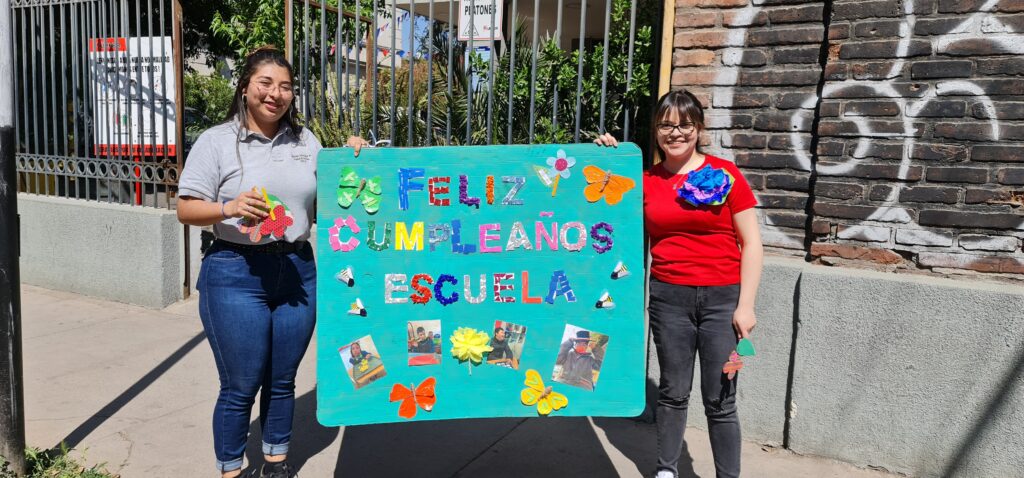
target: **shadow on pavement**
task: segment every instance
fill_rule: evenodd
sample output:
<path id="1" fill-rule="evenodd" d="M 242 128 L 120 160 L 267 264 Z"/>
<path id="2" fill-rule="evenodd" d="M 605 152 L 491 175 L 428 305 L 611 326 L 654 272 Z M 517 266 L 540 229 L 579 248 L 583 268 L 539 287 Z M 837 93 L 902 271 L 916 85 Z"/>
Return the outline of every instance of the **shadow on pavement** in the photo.
<path id="1" fill-rule="evenodd" d="M 589 478 L 618 477 L 618 472 L 587 417 L 507 418 L 426 421 L 333 428 L 324 427 L 316 421 L 316 390 L 297 397 L 292 442 L 289 460 L 299 472 L 308 460 L 327 449 L 341 433 L 342 439 L 334 476 L 405 476 L 428 477 L 483 476 L 494 478 L 533 476 L 585 476 Z M 657 457 L 657 441 L 652 409 L 637 418 L 594 418 L 593 423 L 604 432 L 609 443 L 628 459 L 644 477 L 654 476 Z M 263 464 L 259 420 L 251 422 L 247 456 L 250 466 Z M 697 478 L 692 466 L 693 461 L 684 445 L 679 472 L 680 478 Z M 656 387 L 648 380 L 648 398 L 657 394 Z"/>
<path id="2" fill-rule="evenodd" d="M 322 452 L 334 442 L 340 432 L 338 427 L 324 427 L 317 422 L 316 415 L 316 388 L 305 394 L 296 398 L 292 439 L 288 459 L 289 463 L 298 470 L 312 457 Z M 259 420 L 255 420 L 250 423 L 248 442 L 246 448 L 247 468 L 254 466 L 260 467 L 263 462 L 261 433 Z M 257 407 L 259 402 L 258 397 L 256 401 Z"/>
<path id="3" fill-rule="evenodd" d="M 101 426 L 108 419 L 113 416 L 122 408 L 133 400 L 194 349 L 205 340 L 205 334 L 201 332 L 181 346 L 174 352 L 110 402 L 77 427 L 52 448 L 60 449 L 63 443 L 68 449 L 76 448 L 82 441 L 86 437 Z"/>
<path id="4" fill-rule="evenodd" d="M 597 417 L 593 418 L 594 425 L 602 429 L 611 445 L 632 462 L 644 477 L 650 477 L 655 475 L 656 471 L 658 444 L 655 420 L 655 412 L 657 403 L 658 387 L 649 377 L 646 382 L 646 407 L 643 413 L 635 418 L 607 418 Z M 684 441 L 678 468 L 678 478 L 699 478 L 693 467 L 693 460 Z"/>

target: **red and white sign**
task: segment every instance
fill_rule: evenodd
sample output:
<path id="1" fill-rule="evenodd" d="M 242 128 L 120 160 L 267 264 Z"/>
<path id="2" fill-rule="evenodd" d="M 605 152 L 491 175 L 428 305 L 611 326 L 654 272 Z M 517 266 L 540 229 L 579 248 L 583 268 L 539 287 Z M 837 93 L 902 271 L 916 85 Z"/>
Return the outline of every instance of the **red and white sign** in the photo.
<path id="1" fill-rule="evenodd" d="M 175 83 L 171 37 L 141 37 L 91 38 L 88 45 L 93 87 L 94 153 L 99 156 L 172 156 L 176 154 Z"/>

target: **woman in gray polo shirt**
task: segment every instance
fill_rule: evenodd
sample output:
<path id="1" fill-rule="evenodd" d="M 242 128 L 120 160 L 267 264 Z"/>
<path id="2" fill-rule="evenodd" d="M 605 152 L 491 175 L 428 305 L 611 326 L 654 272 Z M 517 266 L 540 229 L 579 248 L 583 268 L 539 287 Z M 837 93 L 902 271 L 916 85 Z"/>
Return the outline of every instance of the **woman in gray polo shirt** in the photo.
<path id="1" fill-rule="evenodd" d="M 316 271 L 309 239 L 316 189 L 316 158 L 321 146 L 312 133 L 297 122 L 294 100 L 292 67 L 278 49 L 260 48 L 247 57 L 225 122 L 204 132 L 193 146 L 179 181 L 178 220 L 194 227 L 212 225 L 217 239 L 204 256 L 198 281 L 200 316 L 217 365 L 221 385 L 213 416 L 213 435 L 217 466 L 224 478 L 241 475 L 251 409 L 261 388 L 260 418 L 264 464 L 258 476 L 280 478 L 294 476 L 285 460 L 289 447 L 294 407 L 294 378 L 314 329 L 316 301 Z M 366 142 L 352 137 L 348 143 L 357 149 Z"/>

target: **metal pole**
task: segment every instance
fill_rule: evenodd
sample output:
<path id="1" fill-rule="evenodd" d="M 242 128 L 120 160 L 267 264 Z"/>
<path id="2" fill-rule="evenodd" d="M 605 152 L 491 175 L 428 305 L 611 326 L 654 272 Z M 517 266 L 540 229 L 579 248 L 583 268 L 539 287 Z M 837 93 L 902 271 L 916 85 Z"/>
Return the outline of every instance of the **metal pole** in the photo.
<path id="1" fill-rule="evenodd" d="M 339 0 L 336 12 L 336 22 L 334 46 L 334 66 L 336 82 L 335 85 L 335 93 L 338 117 L 337 127 L 342 128 L 346 119 L 351 120 L 343 94 L 344 90 L 342 78 L 342 58 L 347 62 L 347 53 L 342 44 L 343 18 L 343 3 Z"/>
<path id="2" fill-rule="evenodd" d="M 467 61 L 467 81 L 466 90 L 467 94 L 466 133 L 466 145 L 473 145 L 472 134 L 473 127 L 472 123 L 473 101 L 473 81 L 474 77 L 473 60 L 474 42 L 476 34 L 475 27 L 475 0 L 470 0 L 470 16 L 468 40 L 468 45 L 466 51 L 466 57 L 463 61 Z"/>
<path id="3" fill-rule="evenodd" d="M 0 0 L 0 81 L 0 232 L 0 312 L 0 457 L 4 458 L 18 477 L 26 473 L 25 450 L 24 388 L 22 369 L 19 258 L 19 222 L 17 210 L 17 197 L 15 155 L 13 85 L 13 35 L 11 17 L 12 12 L 10 0 Z"/>
<path id="4" fill-rule="evenodd" d="M 396 57 L 397 53 L 400 48 L 397 42 L 397 36 L 398 19 L 396 1 L 391 0 L 391 18 L 390 22 L 391 30 L 391 52 L 391 61 L 390 80 L 391 84 L 390 95 L 390 111 L 388 116 L 390 129 L 390 138 L 392 146 L 397 144 L 397 124 L 396 119 L 397 105 L 396 82 Z"/>
<path id="5" fill-rule="evenodd" d="M 529 113 L 528 134 L 527 143 L 532 144 L 534 140 L 535 127 L 536 73 L 537 69 L 538 43 L 539 18 L 540 0 L 534 0 L 532 38 L 531 66 L 530 85 L 529 108 Z"/>
<path id="6" fill-rule="evenodd" d="M 320 5 L 320 65 L 319 63 L 320 79 L 319 101 L 322 106 L 319 110 L 320 122 L 321 126 L 326 124 L 327 96 L 327 47 L 326 24 L 326 2 Z"/>
<path id="7" fill-rule="evenodd" d="M 599 121 L 599 134 L 603 134 L 606 132 L 605 123 L 607 85 L 609 49 L 610 41 L 609 33 L 612 11 L 612 0 L 606 0 L 606 13 L 604 34 L 605 38 L 603 47 L 601 95 Z"/>
<path id="8" fill-rule="evenodd" d="M 553 82 L 552 121 L 553 130 L 558 130 L 558 122 L 559 86 L 557 80 Z M 556 30 L 555 34 L 556 38 L 556 43 L 559 48 L 562 48 L 561 43 L 562 27 L 563 5 L 563 0 L 558 0 L 556 22 Z"/>
<path id="9" fill-rule="evenodd" d="M 354 74 L 356 82 L 355 85 L 355 97 L 354 134 L 361 137 L 361 101 L 363 93 L 362 83 L 360 77 L 360 70 L 359 59 L 360 57 L 362 36 L 361 31 L 361 12 L 362 6 L 360 1 L 354 2 L 355 12 L 355 19 L 354 17 L 355 29 L 354 37 L 355 49 Z M 370 64 L 366 64 L 368 69 Z"/>
<path id="10" fill-rule="evenodd" d="M 414 77 L 416 48 L 415 41 L 416 16 L 415 9 L 415 0 L 410 0 L 409 13 L 409 49 L 406 53 L 409 59 L 408 78 L 407 127 L 407 146 L 414 146 L 414 113 L 413 109 L 414 103 L 414 88 L 415 84 Z"/>
<path id="11" fill-rule="evenodd" d="M 512 13 L 509 23 L 511 31 L 511 39 L 509 45 L 510 60 L 509 63 L 509 81 L 508 100 L 507 123 L 506 144 L 513 144 L 514 104 L 514 89 L 515 81 L 516 53 L 517 31 L 517 0 L 512 0 Z"/>
<path id="12" fill-rule="evenodd" d="M 633 106 L 629 99 L 629 95 L 632 83 L 632 75 L 636 25 L 636 12 L 637 0 L 632 0 L 630 8 L 630 30 L 628 56 L 627 63 L 626 96 L 626 104 L 624 113 L 624 124 L 623 141 L 629 141 L 630 133 L 630 124 L 629 119 Z"/>
<path id="13" fill-rule="evenodd" d="M 293 0 L 285 0 L 284 14 L 285 32 L 285 52 L 286 60 L 294 67 L 294 61 L 293 54 L 294 46 L 293 39 L 294 25 L 293 12 L 294 8 L 293 4 Z"/>
<path id="14" fill-rule="evenodd" d="M 586 52 L 585 42 L 586 20 L 586 11 L 588 0 L 581 0 L 580 27 L 580 31 L 578 51 L 578 62 L 577 87 L 575 109 L 575 121 L 574 142 L 579 144 L 580 140 L 581 114 L 581 105 L 582 83 L 584 63 Z"/>
<path id="15" fill-rule="evenodd" d="M 378 44 L 378 1 L 372 0 L 372 22 L 371 27 L 373 33 L 367 35 L 369 39 L 369 47 L 367 53 L 367 68 L 370 75 L 371 91 L 372 95 L 371 104 L 372 111 L 371 122 L 371 137 L 375 143 L 379 139 L 378 120 L 379 112 L 378 108 L 379 98 L 379 76 L 378 53 L 379 49 Z M 361 7 L 361 3 L 357 2 Z"/>
<path id="16" fill-rule="evenodd" d="M 448 47 L 447 64 L 447 92 L 448 96 L 446 99 L 447 108 L 446 117 L 446 145 L 451 145 L 452 135 L 452 123 L 454 108 L 452 103 L 453 93 L 452 87 L 454 46 L 457 37 L 455 29 L 458 21 L 454 15 L 454 8 L 455 0 L 449 0 L 449 15 L 447 43 Z"/>
<path id="17" fill-rule="evenodd" d="M 434 50 L 433 46 L 435 14 L 434 7 L 434 0 L 430 0 L 428 14 L 428 32 L 427 43 L 428 47 L 427 62 L 427 116 L 425 132 L 426 146 L 431 146 L 433 142 L 432 137 L 434 133 L 433 122 L 433 110 L 432 106 L 433 100 L 433 64 Z"/>
<path id="18" fill-rule="evenodd" d="M 489 54 L 488 77 L 487 81 L 488 89 L 487 118 L 487 133 L 486 145 L 492 144 L 493 136 L 492 130 L 494 97 L 495 90 L 494 86 L 495 66 L 495 59 L 497 47 L 497 43 L 494 38 L 495 20 L 497 6 L 495 0 L 492 0 L 490 11 L 490 27 L 489 38 L 490 46 Z"/>
<path id="19" fill-rule="evenodd" d="M 183 149 L 184 131 L 184 63 L 183 36 L 183 10 L 180 0 L 172 0 L 172 49 L 175 85 L 175 100 L 174 104 L 175 112 L 175 155 L 177 164 L 178 178 L 184 165 L 184 153 Z M 185 225 L 183 229 L 184 239 L 184 253 L 186 260 L 184 271 L 183 298 L 189 298 L 191 289 L 190 256 L 191 255 L 189 226 Z"/>

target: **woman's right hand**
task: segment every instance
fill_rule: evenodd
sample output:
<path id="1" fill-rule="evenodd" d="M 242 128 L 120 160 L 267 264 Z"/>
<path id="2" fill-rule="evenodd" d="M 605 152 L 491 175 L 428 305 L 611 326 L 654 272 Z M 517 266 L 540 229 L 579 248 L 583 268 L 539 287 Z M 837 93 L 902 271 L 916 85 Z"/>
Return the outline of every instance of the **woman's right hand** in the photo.
<path id="1" fill-rule="evenodd" d="M 250 190 L 242 193 L 236 198 L 224 204 L 224 215 L 231 217 L 241 217 L 259 220 L 266 218 L 269 214 L 267 210 L 268 206 L 264 200 L 263 196 L 256 192 Z"/>
<path id="2" fill-rule="evenodd" d="M 614 147 L 618 147 L 618 142 L 612 135 L 608 133 L 604 133 L 597 137 L 594 141 L 594 143 L 600 146 Z"/>

